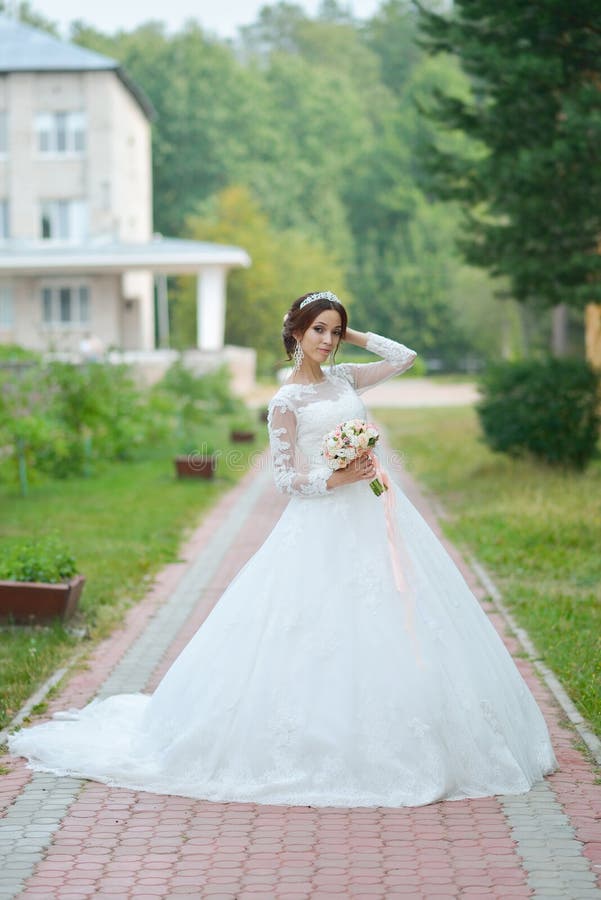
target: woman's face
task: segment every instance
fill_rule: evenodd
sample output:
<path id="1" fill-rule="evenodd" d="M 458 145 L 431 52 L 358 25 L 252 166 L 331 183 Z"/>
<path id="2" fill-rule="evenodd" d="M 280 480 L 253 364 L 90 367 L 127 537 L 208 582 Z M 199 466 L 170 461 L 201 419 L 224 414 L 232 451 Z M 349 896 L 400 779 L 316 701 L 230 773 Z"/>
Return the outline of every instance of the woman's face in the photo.
<path id="1" fill-rule="evenodd" d="M 319 312 L 302 337 L 300 343 L 305 356 L 316 362 L 321 364 L 327 359 L 328 355 L 336 349 L 340 341 L 342 329 L 341 315 L 335 309 L 327 309 Z"/>

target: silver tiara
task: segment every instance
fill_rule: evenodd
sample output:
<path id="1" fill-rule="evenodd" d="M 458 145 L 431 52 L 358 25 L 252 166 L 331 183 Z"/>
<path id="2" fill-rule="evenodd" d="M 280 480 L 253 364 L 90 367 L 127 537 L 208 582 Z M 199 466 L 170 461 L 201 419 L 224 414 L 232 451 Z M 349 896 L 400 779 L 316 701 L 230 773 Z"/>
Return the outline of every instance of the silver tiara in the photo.
<path id="1" fill-rule="evenodd" d="M 311 294 L 302 301 L 299 307 L 300 310 L 309 303 L 319 299 L 326 299 L 335 302 L 340 303 L 339 299 L 333 292 L 329 291 L 324 291 Z"/>

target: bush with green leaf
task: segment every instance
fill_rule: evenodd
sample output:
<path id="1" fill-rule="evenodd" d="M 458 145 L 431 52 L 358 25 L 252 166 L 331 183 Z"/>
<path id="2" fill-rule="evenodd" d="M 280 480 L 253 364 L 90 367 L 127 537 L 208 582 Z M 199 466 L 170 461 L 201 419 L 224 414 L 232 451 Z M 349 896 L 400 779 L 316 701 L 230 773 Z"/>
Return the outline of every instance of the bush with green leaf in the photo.
<path id="1" fill-rule="evenodd" d="M 200 379 L 182 363 L 179 359 L 169 369 L 161 381 L 155 386 L 154 395 L 158 398 L 163 397 L 169 404 L 176 419 L 176 429 L 179 440 L 184 435 L 209 422 L 211 417 L 209 402 L 205 396 Z"/>
<path id="2" fill-rule="evenodd" d="M 19 481 L 22 495 L 27 494 L 29 480 L 44 468 L 40 464 L 40 458 L 49 456 L 59 461 L 69 457 L 68 441 L 60 424 L 48 411 L 51 404 L 51 394 L 46 371 L 39 361 L 32 360 L 23 365 L 12 368 L 0 367 L 0 473 L 10 481 Z"/>
<path id="3" fill-rule="evenodd" d="M 244 415 L 246 411 L 244 403 L 231 392 L 229 372 L 225 366 L 213 372 L 197 375 L 186 366 L 181 359 L 172 365 L 163 378 L 155 387 L 153 391 L 155 398 L 168 398 L 176 420 L 175 433 L 178 452 L 185 452 L 184 447 L 197 446 L 202 443 L 204 430 L 219 417 L 235 414 Z"/>
<path id="4" fill-rule="evenodd" d="M 44 476 L 59 478 L 90 473 L 99 462 L 119 460 L 125 461 L 151 454 L 170 438 L 175 438 L 179 447 L 184 443 L 197 446 L 202 442 L 206 428 L 217 418 L 245 412 L 244 404 L 232 394 L 226 367 L 200 376 L 191 371 L 180 361 L 173 365 L 162 381 L 150 391 L 137 386 L 132 368 L 106 363 L 77 365 L 63 362 L 44 363 L 39 360 L 28 360 L 0 368 L 0 475 L 9 481 L 19 480 L 22 495 L 27 495 L 29 482 Z"/>
<path id="5" fill-rule="evenodd" d="M 171 407 L 137 386 L 131 368 L 107 363 L 76 365 L 70 363 L 30 361 L 24 365 L 0 368 L 0 445 L 4 450 L 4 467 L 10 481 L 18 471 L 22 493 L 26 493 L 28 480 L 41 474 L 59 478 L 89 473 L 92 465 L 101 461 L 132 459 L 166 438 L 174 426 Z"/>
<path id="6" fill-rule="evenodd" d="M 41 354 L 35 351 L 16 344 L 0 344 L 0 369 L 8 370 L 13 367 L 16 368 L 24 364 L 27 364 L 41 359 Z"/>
<path id="7" fill-rule="evenodd" d="M 222 366 L 214 371 L 199 375 L 194 373 L 180 358 L 171 366 L 157 386 L 159 390 L 166 391 L 177 400 L 184 416 L 201 421 L 210 419 L 213 414 L 229 414 L 239 411 L 243 404 L 232 394 L 228 367 Z"/>
<path id="8" fill-rule="evenodd" d="M 488 370 L 480 385 L 483 397 L 477 408 L 486 443 L 494 450 L 516 456 L 530 454 L 548 464 L 583 470 L 595 455 L 599 436 L 599 377 L 584 361 L 573 359 L 551 359 L 529 360 L 495 365 Z"/>
<path id="9" fill-rule="evenodd" d="M 94 458 L 113 460 L 126 460 L 134 457 L 138 449 L 143 447 L 159 433 L 166 430 L 159 409 L 149 409 L 144 393 L 137 386 L 130 368 L 124 365 L 97 363 L 80 366 L 67 363 L 54 362 L 49 367 L 49 379 L 53 389 L 52 413 L 65 427 L 71 438 L 72 471 L 81 471 L 84 463 L 86 440 L 91 445 Z"/>
<path id="10" fill-rule="evenodd" d="M 77 566 L 74 558 L 68 549 L 55 535 L 35 539 L 26 539 L 9 547 L 4 549 L 0 555 L 0 580 L 9 580 L 23 582 L 35 582 L 58 583 L 68 581 L 77 573 Z"/>
<path id="11" fill-rule="evenodd" d="M 251 432 L 256 430 L 256 425 L 255 420 L 249 409 L 244 415 L 238 415 L 230 420 L 230 430 L 240 432 Z"/>

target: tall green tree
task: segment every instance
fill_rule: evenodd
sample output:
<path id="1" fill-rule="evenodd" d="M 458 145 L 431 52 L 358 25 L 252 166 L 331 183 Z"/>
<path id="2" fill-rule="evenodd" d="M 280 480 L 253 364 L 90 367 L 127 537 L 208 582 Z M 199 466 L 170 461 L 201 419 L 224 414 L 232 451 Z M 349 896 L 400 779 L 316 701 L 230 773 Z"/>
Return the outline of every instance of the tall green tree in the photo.
<path id="1" fill-rule="evenodd" d="M 403 0 L 389 0 L 365 26 L 362 39 L 378 60 L 380 69 L 379 90 L 370 97 L 370 118 L 373 126 L 374 140 L 346 187 L 346 195 L 355 241 L 355 285 L 358 297 L 358 315 L 364 327 L 399 336 L 431 360 L 437 359 L 445 366 L 456 365 L 473 348 L 467 335 L 461 332 L 454 302 L 454 286 L 459 264 L 453 240 L 457 225 L 457 211 L 430 198 L 423 168 L 423 147 L 433 129 L 417 112 L 414 98 L 433 84 L 456 84 L 459 91 L 465 88 L 465 78 L 451 59 L 430 60 L 415 45 L 416 15 Z"/>
<path id="2" fill-rule="evenodd" d="M 442 195 L 459 200 L 466 211 L 467 237 L 462 243 L 469 261 L 509 277 L 514 295 L 520 300 L 547 306 L 563 303 L 580 308 L 592 300 L 601 301 L 601 259 L 598 248 L 601 231 L 601 7 L 597 0 L 533 0 L 527 3 L 516 0 L 455 0 L 452 12 L 443 16 L 420 7 L 424 43 L 433 53 L 456 54 L 473 87 L 468 98 L 446 91 L 438 91 L 429 113 L 444 129 L 461 130 L 481 146 L 481 152 L 465 154 L 436 143 L 432 144 L 430 166 Z"/>
<path id="3" fill-rule="evenodd" d="M 416 112 L 415 99 L 433 85 L 456 85 L 459 92 L 470 94 L 465 77 L 451 58 L 430 59 L 415 45 L 416 15 L 405 0 L 388 0 L 368 23 L 359 23 L 335 0 L 326 0 L 315 17 L 289 1 L 262 8 L 256 23 L 245 30 L 237 42 L 225 43 L 208 36 L 193 22 L 172 35 L 158 22 L 149 22 L 131 32 L 105 35 L 79 22 L 72 28 L 76 41 L 118 59 L 151 100 L 158 114 L 153 124 L 153 144 L 155 228 L 164 233 L 237 243 L 249 249 L 254 269 L 230 275 L 228 317 L 237 308 L 260 324 L 251 337 L 269 333 L 268 319 L 282 299 L 318 286 L 344 292 L 344 283 L 353 290 L 353 322 L 403 338 L 431 357 L 445 358 L 447 365 L 475 346 L 471 337 L 483 334 L 476 328 L 460 333 L 458 326 L 456 277 L 460 265 L 452 243 L 458 215 L 445 204 L 435 202 L 423 165 L 423 147 L 428 144 L 435 128 Z M 174 305 L 174 329 L 180 344 L 194 343 L 194 295 L 180 290 Z M 227 319 L 228 341 L 246 341 L 235 319 Z"/>
<path id="4" fill-rule="evenodd" d="M 59 38 L 59 30 L 57 22 L 48 18 L 35 10 L 29 0 L 21 0 L 17 3 L 8 3 L 7 0 L 0 0 L 0 13 L 6 14 L 10 11 L 14 17 L 23 23 L 45 31 Z"/>
<path id="5" fill-rule="evenodd" d="M 259 352 L 262 369 L 284 358 L 280 335 L 283 314 L 294 298 L 314 289 L 331 288 L 347 299 L 352 299 L 346 289 L 344 270 L 322 244 L 295 229 L 276 230 L 246 187 L 231 186 L 212 198 L 187 220 L 187 235 L 192 238 L 242 246 L 248 251 L 252 259 L 251 268 L 233 270 L 228 277 L 228 303 L 226 313 L 226 341 L 232 344 L 255 347 Z M 176 340 L 182 347 L 195 344 L 195 279 L 180 278 L 173 311 Z"/>
<path id="6" fill-rule="evenodd" d="M 263 74 L 265 119 L 270 137 L 259 153 L 249 154 L 240 174 L 241 180 L 250 186 L 276 226 L 284 228 L 299 228 L 323 243 L 347 265 L 351 262 L 354 249 L 345 194 L 347 185 L 357 177 L 357 169 L 376 140 L 371 109 L 373 96 L 380 90 L 378 59 L 365 44 L 353 19 L 334 3 L 324 4 L 319 15 L 311 20 L 298 6 L 280 2 L 277 6 L 263 8 L 256 23 L 242 31 L 241 50 L 243 56 L 257 65 Z"/>
<path id="7" fill-rule="evenodd" d="M 227 186 L 240 163 L 256 150 L 258 141 L 256 123 L 262 120 L 256 114 L 257 101 L 260 97 L 260 87 L 255 84 L 251 66 L 244 68 L 228 46 L 205 34 L 197 24 L 190 22 L 171 36 L 161 22 L 149 22 L 130 32 L 118 32 L 110 37 L 78 21 L 72 27 L 72 36 L 75 41 L 119 60 L 128 73 L 147 93 L 156 111 L 156 120 L 153 130 L 154 221 L 157 230 L 166 234 L 183 234 L 185 220 L 200 202 Z"/>

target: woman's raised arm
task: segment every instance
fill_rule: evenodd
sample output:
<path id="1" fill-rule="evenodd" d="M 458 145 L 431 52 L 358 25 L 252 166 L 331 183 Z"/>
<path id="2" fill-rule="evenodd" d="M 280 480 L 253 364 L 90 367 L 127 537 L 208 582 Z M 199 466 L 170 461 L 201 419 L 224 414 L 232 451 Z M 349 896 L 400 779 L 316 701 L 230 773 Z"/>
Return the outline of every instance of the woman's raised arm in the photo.
<path id="1" fill-rule="evenodd" d="M 347 328 L 344 340 L 356 346 L 362 347 L 382 357 L 381 361 L 372 363 L 342 364 L 351 373 L 354 386 L 359 393 L 366 389 L 404 372 L 412 366 L 418 354 L 397 341 L 369 332 L 364 333 Z"/>

